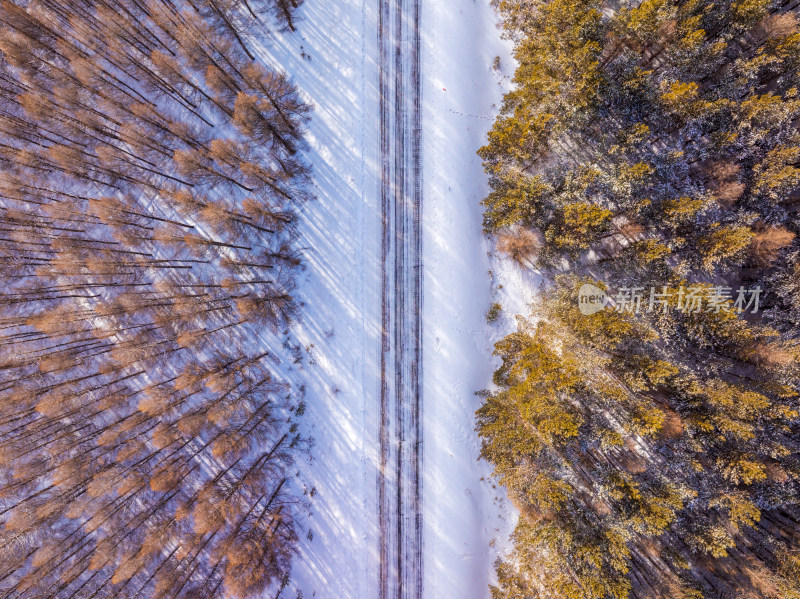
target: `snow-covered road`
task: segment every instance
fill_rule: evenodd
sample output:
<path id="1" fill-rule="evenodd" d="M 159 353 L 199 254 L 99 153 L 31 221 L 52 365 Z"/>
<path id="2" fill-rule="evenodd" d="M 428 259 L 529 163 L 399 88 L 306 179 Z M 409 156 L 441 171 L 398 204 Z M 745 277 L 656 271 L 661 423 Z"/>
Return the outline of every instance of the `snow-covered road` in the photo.
<path id="1" fill-rule="evenodd" d="M 422 423 L 421 367 L 422 363 L 422 258 L 421 235 L 422 186 L 420 121 L 421 97 L 420 58 L 420 0 L 380 0 L 378 18 L 380 138 L 381 249 L 382 324 L 378 491 L 379 557 L 379 599 L 421 599 L 423 591 L 423 509 L 421 489 Z"/>
<path id="2" fill-rule="evenodd" d="M 502 75 L 491 66 L 499 54 L 510 71 L 507 46 L 501 41 L 488 0 L 339 0 L 305 0 L 296 34 L 271 33 L 260 46 L 263 57 L 283 64 L 315 107 L 309 135 L 318 199 L 305 208 L 301 234 L 308 267 L 300 287 L 306 313 L 298 331 L 306 361 L 293 375 L 307 386 L 305 425 L 315 444 L 309 459 L 297 464 L 301 479 L 308 485 L 311 513 L 295 564 L 293 581 L 280 597 L 339 599 L 486 597 L 496 551 L 489 542 L 508 537 L 507 505 L 488 481 L 488 466 L 478 462 L 478 441 L 474 431 L 475 392 L 489 384 L 491 343 L 496 335 L 483 319 L 494 293 L 486 272 L 492 267 L 481 232 L 481 201 L 487 186 L 475 151 L 482 143 L 501 96 Z M 415 6 L 419 6 L 421 178 L 415 177 L 414 58 Z M 388 186 L 382 158 L 381 122 L 388 126 L 383 141 L 390 153 Z M 406 25 L 399 56 L 394 54 L 399 10 Z M 390 534 L 381 535 L 381 512 L 395 515 Z M 381 77 L 381 47 L 389 47 L 392 63 Z M 425 287 L 418 304 L 409 297 L 420 279 Z M 388 81 L 384 115 L 381 110 L 381 80 Z M 392 28 L 379 36 L 382 13 Z M 390 345 L 387 352 L 383 332 L 388 323 Z M 382 413 L 388 439 L 381 443 Z M 414 504 L 415 489 L 419 489 L 424 503 Z M 424 409 L 414 416 L 414 402 L 420 400 Z M 387 567 L 381 568 L 381 551 L 387 552 Z M 418 450 L 418 470 L 409 467 Z M 381 244 L 387 234 L 389 243 L 386 255 Z M 397 177 L 406 182 L 398 196 Z M 381 502 L 381 465 L 385 476 Z M 393 75 L 405 73 L 398 86 Z M 390 380 L 382 387 L 382 370 Z M 399 120 L 395 108 L 406 109 Z"/>

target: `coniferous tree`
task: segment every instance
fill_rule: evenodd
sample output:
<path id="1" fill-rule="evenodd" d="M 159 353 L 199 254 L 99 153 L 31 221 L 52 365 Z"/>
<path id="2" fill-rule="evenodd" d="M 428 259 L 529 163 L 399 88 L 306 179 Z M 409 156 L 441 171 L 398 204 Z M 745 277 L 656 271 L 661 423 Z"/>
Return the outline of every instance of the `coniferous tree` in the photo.
<path id="1" fill-rule="evenodd" d="M 519 598 L 800 597 L 795 549 L 800 530 L 798 356 L 796 230 L 798 81 L 799 33 L 794 4 L 764 0 L 671 2 L 662 0 L 615 4 L 569 0 L 497 1 L 519 63 L 514 82 L 481 155 L 492 186 L 485 205 L 485 229 L 516 259 L 514 246 L 505 240 L 524 232 L 543 241 L 533 257 L 552 278 L 530 317 L 495 347 L 502 364 L 477 416 L 484 453 L 521 512 L 511 552 L 498 566 L 493 596 Z M 578 311 L 579 288 L 587 282 L 609 292 L 617 304 L 590 316 Z M 760 289 L 759 309 L 743 309 L 737 289 Z"/>

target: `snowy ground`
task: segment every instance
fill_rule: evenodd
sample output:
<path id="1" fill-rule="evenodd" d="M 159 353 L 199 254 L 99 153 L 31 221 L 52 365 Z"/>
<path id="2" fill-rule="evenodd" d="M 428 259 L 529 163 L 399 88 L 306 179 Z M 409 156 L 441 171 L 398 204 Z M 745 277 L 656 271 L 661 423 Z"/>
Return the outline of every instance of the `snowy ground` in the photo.
<path id="1" fill-rule="evenodd" d="M 378 144 L 377 2 L 373 0 L 306 0 L 296 34 L 271 33 L 261 45 L 261 56 L 284 65 L 315 107 L 309 138 L 319 199 L 305 208 L 302 230 L 308 268 L 301 282 L 301 294 L 308 307 L 298 332 L 307 361 L 300 376 L 307 384 L 306 432 L 315 440 L 311 459 L 297 463 L 303 481 L 315 489 L 298 556 L 292 585 L 281 595 L 341 599 L 372 599 L 378 595 L 377 481 L 380 332 L 380 224 Z M 510 312 L 524 312 L 530 286 L 512 266 L 490 258 L 481 231 L 480 201 L 487 188 L 475 150 L 482 145 L 511 66 L 507 44 L 501 42 L 488 0 L 454 2 L 424 0 L 422 13 L 423 143 L 424 366 L 423 370 L 425 598 L 486 598 L 496 551 L 490 548 L 492 538 L 504 545 L 513 517 L 499 490 L 491 487 L 487 464 L 477 462 L 478 441 L 474 431 L 475 392 L 489 384 L 491 345 L 511 320 L 491 328 L 483 319 L 491 301 L 500 301 Z M 493 69 L 494 57 L 500 55 L 501 70 Z M 494 288 L 487 272 L 494 270 Z"/>
<path id="2" fill-rule="evenodd" d="M 302 245 L 306 247 L 307 270 L 300 283 L 301 297 L 307 306 L 297 332 L 309 360 L 304 368 L 308 408 L 303 419 L 306 433 L 313 438 L 312 459 L 297 463 L 303 480 L 316 491 L 311 501 L 311 514 L 304 526 L 311 534 L 301 539 L 301 553 L 297 557 L 293 584 L 281 596 L 294 598 L 296 588 L 306 597 L 357 599 L 372 597 L 377 586 L 377 525 L 376 516 L 377 404 L 380 340 L 380 207 L 378 200 L 377 157 L 378 138 L 375 47 L 374 8 L 361 0 L 334 2 L 310 0 L 303 7 L 296 34 L 276 34 L 264 43 L 263 54 L 285 67 L 314 106 L 309 138 L 318 199 L 307 206 L 302 217 Z"/>
<path id="3" fill-rule="evenodd" d="M 469 2 L 430 2 L 423 4 L 423 99 L 424 229 L 423 248 L 425 264 L 424 367 L 424 418 L 425 574 L 425 596 L 431 598 L 456 597 L 468 599 L 486 597 L 496 551 L 489 546 L 493 538 L 502 545 L 509 534 L 508 507 L 501 501 L 502 493 L 490 485 L 488 464 L 478 461 L 479 444 L 474 429 L 474 413 L 480 404 L 474 393 L 488 385 L 492 373 L 491 348 L 498 332 L 486 325 L 485 315 L 493 299 L 488 272 L 501 266 L 488 259 L 489 245 L 482 236 L 480 201 L 488 190 L 476 149 L 481 146 L 501 99 L 502 71 L 511 71 L 507 45 L 502 43 L 488 0 Z M 501 70 L 493 69 L 494 57 L 501 56 Z"/>

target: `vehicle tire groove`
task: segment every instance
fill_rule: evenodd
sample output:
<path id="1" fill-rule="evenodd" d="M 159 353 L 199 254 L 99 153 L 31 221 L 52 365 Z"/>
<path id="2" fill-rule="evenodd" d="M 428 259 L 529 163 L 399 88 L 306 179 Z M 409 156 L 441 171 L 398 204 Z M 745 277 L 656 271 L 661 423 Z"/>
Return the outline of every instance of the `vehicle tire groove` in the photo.
<path id="1" fill-rule="evenodd" d="M 421 219 L 422 193 L 420 112 L 421 108 L 420 30 L 421 0 L 379 0 L 378 20 L 380 128 L 381 275 L 382 316 L 378 494 L 379 545 L 379 599 L 421 599 L 423 590 L 423 529 L 421 464 L 422 460 L 422 395 L 421 391 L 422 353 L 422 268 Z"/>

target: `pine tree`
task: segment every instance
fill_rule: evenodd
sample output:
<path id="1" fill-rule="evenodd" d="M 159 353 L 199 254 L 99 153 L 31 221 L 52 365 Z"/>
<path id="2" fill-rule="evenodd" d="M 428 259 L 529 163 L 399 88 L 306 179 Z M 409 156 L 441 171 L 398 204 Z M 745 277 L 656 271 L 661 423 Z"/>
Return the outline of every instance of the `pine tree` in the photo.
<path id="1" fill-rule="evenodd" d="M 577 2 L 511 0 L 497 3 L 519 62 L 512 89 L 481 153 L 491 183 L 483 224 L 504 248 L 510 236 L 530 235 L 542 239 L 536 262 L 553 279 L 518 330 L 495 345 L 501 365 L 477 415 L 483 453 L 521 513 L 510 554 L 498 563 L 494 597 L 791 597 L 796 585 L 791 558 L 800 516 L 798 493 L 797 289 L 796 202 L 797 21 L 789 5 L 762 1 L 670 3 L 660 0 L 614 5 Z M 616 304 L 588 317 L 578 311 L 578 291 L 586 282 L 607 291 L 640 289 L 639 307 L 619 296 Z M 760 307 L 747 313 L 737 301 L 739 290 L 760 289 Z M 651 288 L 659 300 L 649 306 Z M 723 291 L 713 305 L 705 301 Z"/>

